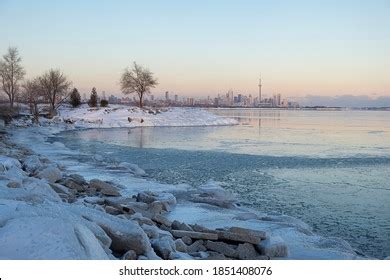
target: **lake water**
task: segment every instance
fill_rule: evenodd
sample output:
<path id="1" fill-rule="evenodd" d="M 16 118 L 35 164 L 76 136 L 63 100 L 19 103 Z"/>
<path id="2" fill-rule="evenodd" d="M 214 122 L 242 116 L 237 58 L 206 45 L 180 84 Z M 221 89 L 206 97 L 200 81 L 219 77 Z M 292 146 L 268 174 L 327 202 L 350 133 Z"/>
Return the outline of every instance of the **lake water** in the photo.
<path id="1" fill-rule="evenodd" d="M 68 147 L 90 155 L 99 154 L 103 156 L 106 162 L 127 162 L 136 163 L 147 172 L 151 180 L 169 183 L 187 183 L 193 185 L 199 185 L 210 180 L 220 182 L 221 186 L 236 193 L 241 204 L 266 213 L 282 213 L 299 218 L 313 227 L 316 232 L 326 236 L 340 237 L 348 241 L 355 248 L 370 256 L 381 258 L 390 255 L 390 111 L 317 111 L 254 109 L 215 109 L 211 111 L 219 115 L 235 118 L 239 121 L 239 125 L 222 127 L 169 127 L 151 128 L 87 130 L 64 132 L 54 140 L 61 141 Z"/>

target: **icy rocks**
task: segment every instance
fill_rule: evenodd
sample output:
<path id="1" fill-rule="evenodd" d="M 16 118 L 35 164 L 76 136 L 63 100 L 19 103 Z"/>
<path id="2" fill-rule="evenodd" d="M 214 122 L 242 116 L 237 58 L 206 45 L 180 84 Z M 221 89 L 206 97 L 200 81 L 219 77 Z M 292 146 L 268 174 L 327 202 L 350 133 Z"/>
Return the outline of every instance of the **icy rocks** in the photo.
<path id="1" fill-rule="evenodd" d="M 238 258 L 242 260 L 255 260 L 258 254 L 253 244 L 247 243 L 242 243 L 244 244 L 239 244 L 237 248 Z"/>
<path id="2" fill-rule="evenodd" d="M 172 229 L 177 230 L 189 231 L 193 231 L 193 230 L 190 226 L 185 223 L 182 223 L 176 220 L 174 220 L 171 225 Z"/>
<path id="3" fill-rule="evenodd" d="M 138 166 L 138 165 L 125 162 L 123 162 L 119 164 L 119 167 L 123 168 L 127 170 L 131 173 L 138 176 L 146 176 L 146 172 Z"/>
<path id="4" fill-rule="evenodd" d="M 166 236 L 163 237 L 159 239 L 156 239 L 152 240 L 152 246 L 157 255 L 166 260 L 170 258 L 169 257 L 171 253 L 176 251 L 176 246 L 174 241 L 170 238 Z"/>
<path id="5" fill-rule="evenodd" d="M 286 257 L 288 254 L 288 249 L 287 245 L 281 237 L 277 236 L 273 236 L 263 241 L 256 246 L 258 251 L 263 255 L 265 255 L 271 257 Z"/>
<path id="6" fill-rule="evenodd" d="M 187 251 L 187 246 L 183 241 L 182 239 L 176 239 L 175 242 L 176 249 L 177 251 L 186 253 Z"/>
<path id="7" fill-rule="evenodd" d="M 37 175 L 38 178 L 45 179 L 49 182 L 52 183 L 54 183 L 58 181 L 62 178 L 62 173 L 58 168 L 53 166 L 49 166 L 40 171 L 39 172 Z"/>
<path id="8" fill-rule="evenodd" d="M 120 196 L 118 189 L 111 184 L 108 183 L 97 179 L 92 179 L 89 184 L 89 188 L 93 188 L 100 192 L 104 195 L 109 196 Z"/>
<path id="9" fill-rule="evenodd" d="M 114 216 L 107 216 L 96 211 L 89 210 L 82 214 L 87 220 L 92 221 L 100 226 L 112 240 L 111 249 L 114 251 L 122 254 L 130 250 L 134 251 L 139 255 L 146 255 L 151 252 L 151 247 L 150 242 L 147 236 L 140 226 L 134 222 L 129 220 L 121 219 Z"/>
<path id="10" fill-rule="evenodd" d="M 227 229 L 227 231 L 241 235 L 252 236 L 250 237 L 255 237 L 262 240 L 266 239 L 267 237 L 266 233 L 263 231 L 258 230 L 250 229 L 239 227 L 231 227 Z"/>
<path id="11" fill-rule="evenodd" d="M 260 243 L 262 239 L 261 237 L 254 235 L 247 234 L 234 232 L 232 231 L 217 231 L 219 241 L 220 240 L 237 242 L 248 243 L 256 245 Z"/>
<path id="12" fill-rule="evenodd" d="M 238 252 L 236 250 L 236 246 L 230 245 L 223 242 L 218 242 L 208 241 L 204 243 L 206 248 L 215 252 L 220 253 L 228 257 L 236 258 L 238 256 Z"/>
<path id="13" fill-rule="evenodd" d="M 204 203 L 224 208 L 236 208 L 235 203 L 236 199 L 232 193 L 224 189 L 213 181 L 211 181 L 206 184 L 198 188 L 198 192 L 192 196 L 191 200 L 195 202 Z"/>
<path id="14" fill-rule="evenodd" d="M 40 159 L 37 155 L 31 155 L 27 157 L 26 157 L 23 163 L 23 168 L 26 172 L 33 173 L 43 167 L 43 165 Z"/>
<path id="15" fill-rule="evenodd" d="M 44 217 L 27 217 L 23 218 L 13 219 L 7 222 L 0 230 L 0 259 L 100 259 L 108 259 L 108 256 L 101 246 L 100 243 L 89 229 L 82 225 L 77 223 L 75 224 L 71 222 L 60 218 Z"/>
<path id="16" fill-rule="evenodd" d="M 10 188 L 19 188 L 21 187 L 21 183 L 17 181 L 10 181 L 9 183 L 8 181 L 7 187 Z"/>
<path id="17" fill-rule="evenodd" d="M 21 168 L 22 167 L 20 162 L 16 159 L 9 157 L 0 155 L 0 172 L 3 172 L 10 169 L 14 167 L 19 168 Z"/>
<path id="18" fill-rule="evenodd" d="M 178 230 L 172 230 L 171 232 L 173 236 L 178 238 L 185 237 L 185 236 L 194 239 L 215 240 L 218 240 L 218 235 L 213 233 L 199 232 L 192 231 Z"/>
<path id="19" fill-rule="evenodd" d="M 176 204 L 176 197 L 174 196 L 170 193 L 156 193 L 148 191 L 144 191 L 146 192 L 140 192 L 136 197 L 137 201 L 139 202 L 143 202 L 149 204 L 154 203 L 152 202 L 158 201 L 162 203 L 167 211 Z"/>

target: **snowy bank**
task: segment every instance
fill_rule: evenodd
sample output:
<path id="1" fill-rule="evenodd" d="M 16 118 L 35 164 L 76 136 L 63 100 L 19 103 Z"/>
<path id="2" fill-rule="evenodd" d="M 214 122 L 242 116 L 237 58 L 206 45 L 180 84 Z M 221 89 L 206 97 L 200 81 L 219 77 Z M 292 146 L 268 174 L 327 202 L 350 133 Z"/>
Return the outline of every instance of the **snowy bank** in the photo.
<path id="1" fill-rule="evenodd" d="M 237 124 L 236 120 L 215 115 L 205 110 L 196 108 L 179 108 L 147 109 L 141 109 L 137 107 L 131 107 L 123 105 L 111 105 L 108 107 L 103 107 L 91 108 L 87 105 L 83 105 L 78 108 L 72 108 L 68 106 L 64 106 L 60 108 L 57 116 L 50 120 L 42 118 L 40 119 L 41 125 L 60 124 L 65 124 L 70 128 L 99 128 L 140 127 L 167 126 L 208 126 L 231 125 Z M 31 124 L 31 119 L 15 121 L 14 125 L 19 126 L 23 126 Z"/>

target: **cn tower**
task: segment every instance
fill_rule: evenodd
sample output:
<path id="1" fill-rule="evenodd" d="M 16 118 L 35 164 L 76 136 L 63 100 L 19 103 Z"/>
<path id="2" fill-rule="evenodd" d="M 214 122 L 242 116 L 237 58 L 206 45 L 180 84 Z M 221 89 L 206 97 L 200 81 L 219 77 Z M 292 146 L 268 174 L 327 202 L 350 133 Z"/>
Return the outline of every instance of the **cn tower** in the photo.
<path id="1" fill-rule="evenodd" d="M 258 84 L 259 88 L 259 106 L 261 103 L 261 89 L 262 85 L 261 82 L 261 78 L 259 78 L 259 86 Z"/>

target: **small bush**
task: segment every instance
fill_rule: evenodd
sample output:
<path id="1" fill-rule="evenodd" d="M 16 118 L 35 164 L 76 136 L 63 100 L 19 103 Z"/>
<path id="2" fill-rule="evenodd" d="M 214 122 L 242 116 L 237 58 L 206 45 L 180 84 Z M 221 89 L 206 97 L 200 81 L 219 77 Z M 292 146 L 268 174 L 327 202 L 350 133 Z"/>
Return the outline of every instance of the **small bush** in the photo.
<path id="1" fill-rule="evenodd" d="M 104 99 L 103 98 L 100 102 L 100 106 L 103 107 L 107 107 L 108 105 L 108 101 Z"/>

